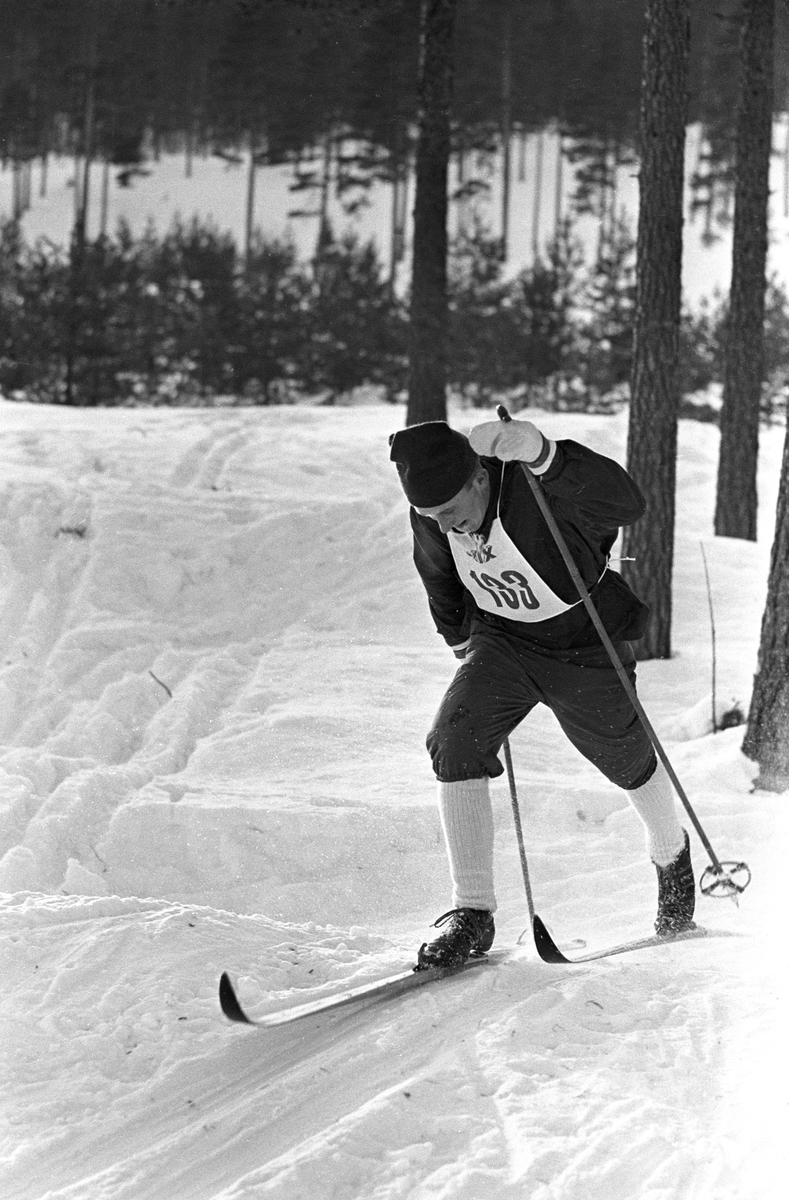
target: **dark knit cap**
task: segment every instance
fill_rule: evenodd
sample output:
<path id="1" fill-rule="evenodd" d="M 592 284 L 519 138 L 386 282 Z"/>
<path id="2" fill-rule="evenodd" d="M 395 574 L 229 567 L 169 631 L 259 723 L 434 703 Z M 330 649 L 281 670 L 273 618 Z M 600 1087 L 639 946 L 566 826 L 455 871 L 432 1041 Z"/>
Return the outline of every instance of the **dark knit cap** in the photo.
<path id="1" fill-rule="evenodd" d="M 479 459 L 465 435 L 453 430 L 445 421 L 433 421 L 411 426 L 389 436 L 390 459 L 395 462 L 406 497 L 414 507 L 429 508 L 444 504 L 455 496 L 466 484 L 478 465 Z"/>

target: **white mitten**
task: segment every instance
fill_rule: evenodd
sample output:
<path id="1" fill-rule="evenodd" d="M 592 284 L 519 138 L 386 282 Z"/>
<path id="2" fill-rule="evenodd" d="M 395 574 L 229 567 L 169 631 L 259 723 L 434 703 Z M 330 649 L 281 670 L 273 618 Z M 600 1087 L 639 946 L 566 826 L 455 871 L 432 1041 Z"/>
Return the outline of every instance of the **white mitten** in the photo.
<path id="1" fill-rule="evenodd" d="M 535 474 L 542 474 L 547 470 L 555 454 L 555 443 L 550 441 L 530 421 L 491 421 L 475 426 L 469 433 L 470 444 L 477 454 L 488 457 L 494 456 L 504 461 L 518 460 L 526 463 Z"/>

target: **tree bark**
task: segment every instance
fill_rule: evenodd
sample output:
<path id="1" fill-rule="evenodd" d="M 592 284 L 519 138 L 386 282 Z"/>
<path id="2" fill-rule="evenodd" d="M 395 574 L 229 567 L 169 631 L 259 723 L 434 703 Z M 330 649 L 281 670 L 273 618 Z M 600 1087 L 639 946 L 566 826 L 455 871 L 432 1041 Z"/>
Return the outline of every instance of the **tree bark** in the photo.
<path id="1" fill-rule="evenodd" d="M 742 748 L 744 754 L 758 762 L 761 770 L 756 786 L 767 790 L 782 791 L 789 788 L 789 428 L 785 442 L 766 602 L 762 622 L 758 662 L 746 733 Z"/>
<path id="2" fill-rule="evenodd" d="M 735 202 L 730 299 L 724 350 L 724 382 L 715 520 L 715 535 L 757 540 L 757 471 L 760 403 L 763 374 L 763 341 L 768 233 L 769 178 L 772 128 L 774 12 L 775 0 L 744 0 L 741 48 L 742 75 L 736 122 L 735 173 Z"/>
<path id="3" fill-rule="evenodd" d="M 249 158 L 246 195 L 245 220 L 244 256 L 245 270 L 249 271 L 251 259 L 254 229 L 255 190 L 257 161 L 256 156 L 256 140 L 255 133 L 251 127 L 248 133 Z"/>
<path id="4" fill-rule="evenodd" d="M 510 185 L 511 171 L 512 109 L 512 13 L 510 0 L 505 0 L 503 14 L 501 103 L 502 180 L 501 225 L 501 260 L 506 263 L 509 249 L 509 228 L 511 189 Z"/>
<path id="5" fill-rule="evenodd" d="M 421 0 L 421 46 L 419 80 L 420 111 L 416 160 L 416 184 L 413 237 L 412 282 L 410 316 L 410 360 L 407 424 L 446 419 L 447 331 L 447 243 L 448 171 L 450 151 L 450 112 L 453 78 L 453 48 L 456 0 Z"/>
<path id="6" fill-rule="evenodd" d="M 625 531 L 622 554 L 635 560 L 622 565 L 625 578 L 651 608 L 651 623 L 637 649 L 638 658 L 670 658 L 677 429 L 679 402 L 678 348 L 680 323 L 685 125 L 687 106 L 687 63 L 690 38 L 688 0 L 647 0 L 643 49 L 640 134 L 639 212 L 637 242 L 637 286 L 628 446 L 628 469 L 639 484 L 647 500 L 647 517 Z"/>

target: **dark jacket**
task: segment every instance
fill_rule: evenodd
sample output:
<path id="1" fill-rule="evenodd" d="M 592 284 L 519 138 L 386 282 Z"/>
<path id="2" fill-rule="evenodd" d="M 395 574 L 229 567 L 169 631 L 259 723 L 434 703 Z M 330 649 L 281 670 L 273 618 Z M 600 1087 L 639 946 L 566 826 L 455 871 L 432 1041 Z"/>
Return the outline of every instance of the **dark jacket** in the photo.
<path id="1" fill-rule="evenodd" d="M 620 527 L 634 522 L 645 513 L 645 501 L 635 482 L 618 463 L 571 440 L 558 441 L 554 460 L 539 481 L 554 517 L 611 640 L 634 640 L 643 634 L 649 611 L 614 570 L 603 570 Z M 547 620 L 533 623 L 516 622 L 479 609 L 457 574 L 448 539 L 433 519 L 418 515 L 412 507 L 410 515 L 414 538 L 414 561 L 425 586 L 434 623 L 451 648 L 463 645 L 475 628 L 500 629 L 545 648 L 566 649 L 599 644 L 600 639 L 583 604 Z M 504 464 L 497 458 L 481 459 L 490 477 L 491 497 L 480 532 L 486 536 L 495 517 L 501 488 L 500 515 L 504 530 L 559 598 L 573 604 L 578 598 L 577 590 L 518 462 Z"/>

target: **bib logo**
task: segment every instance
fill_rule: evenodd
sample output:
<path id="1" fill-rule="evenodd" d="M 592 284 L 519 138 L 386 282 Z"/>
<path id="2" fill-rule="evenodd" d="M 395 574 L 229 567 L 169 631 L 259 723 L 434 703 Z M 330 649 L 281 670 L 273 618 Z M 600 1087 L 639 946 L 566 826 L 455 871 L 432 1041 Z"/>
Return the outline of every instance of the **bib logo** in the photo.
<path id="1" fill-rule="evenodd" d="M 485 564 L 497 556 L 493 554 L 492 546 L 481 541 L 471 550 L 467 550 L 466 554 L 479 564 Z"/>

